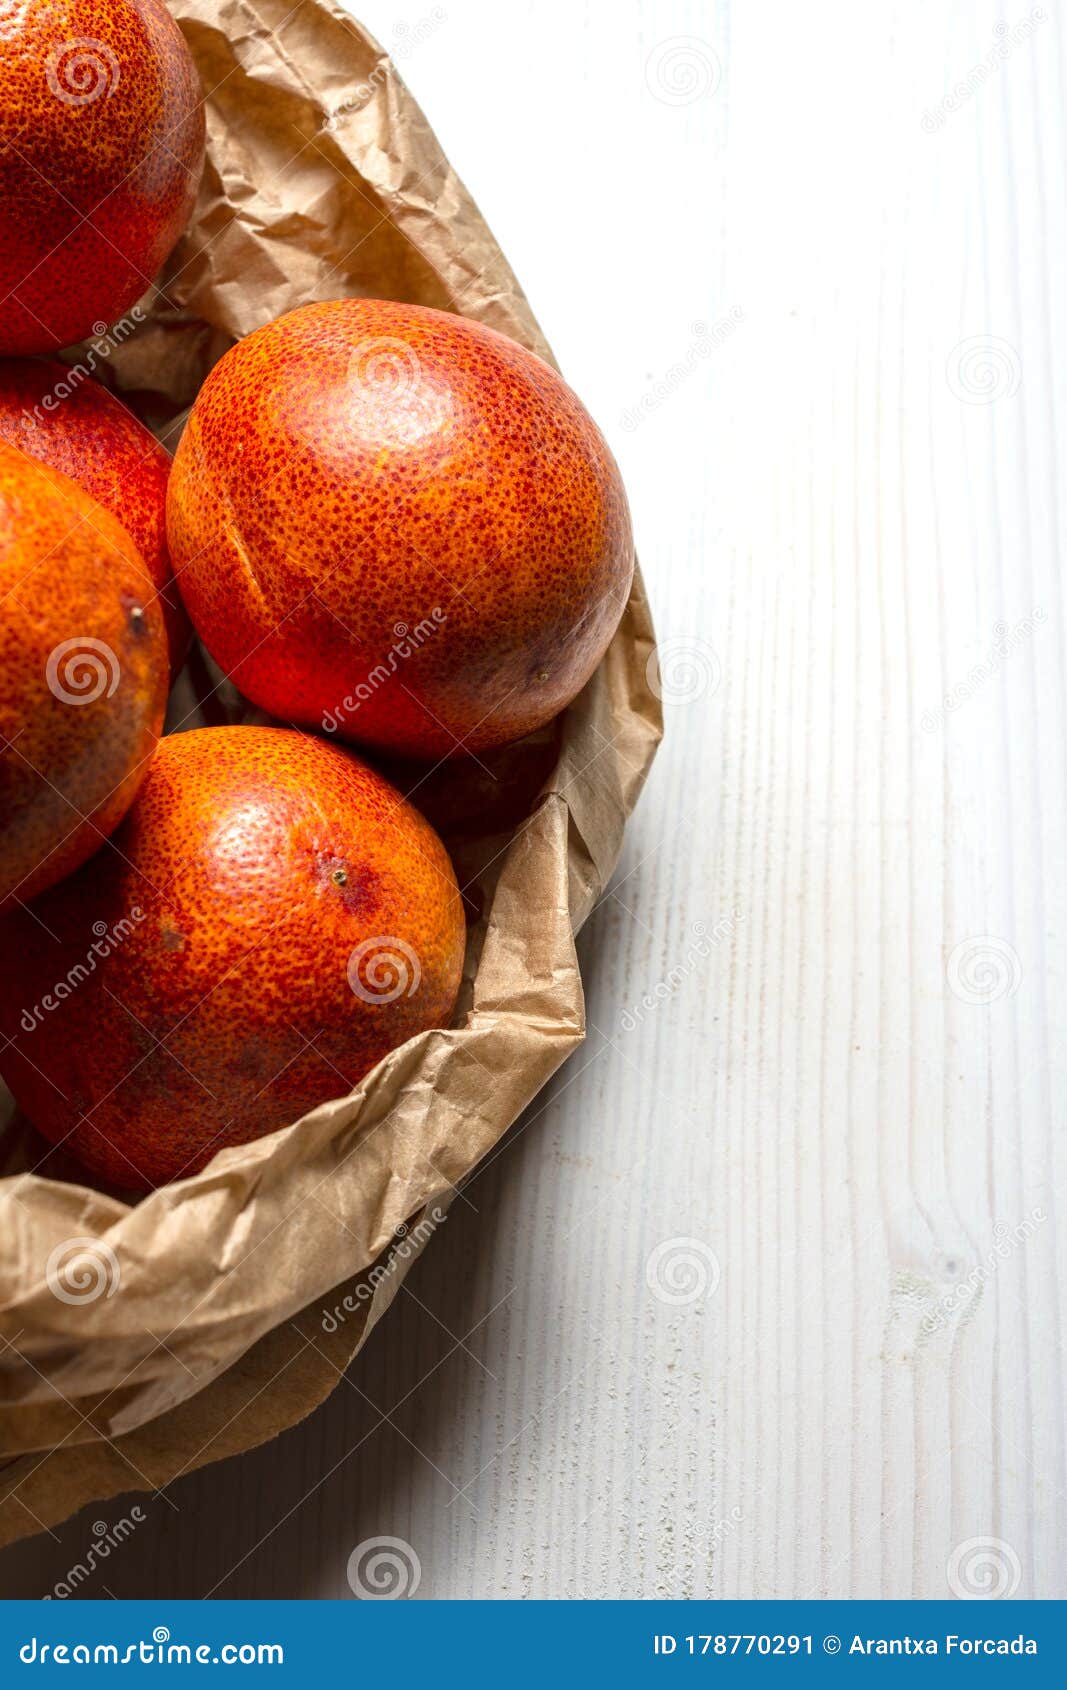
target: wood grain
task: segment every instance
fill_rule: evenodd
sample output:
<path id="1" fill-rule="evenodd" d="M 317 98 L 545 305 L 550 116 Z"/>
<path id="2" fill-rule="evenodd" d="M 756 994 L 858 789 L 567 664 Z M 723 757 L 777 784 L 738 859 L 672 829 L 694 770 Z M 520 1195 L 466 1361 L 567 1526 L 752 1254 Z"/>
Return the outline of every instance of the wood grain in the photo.
<path id="1" fill-rule="evenodd" d="M 269 1448 L 179 1482 L 83 1595 L 348 1596 L 348 1554 L 365 1538 L 397 1536 L 419 1556 L 418 1597 L 939 1596 L 971 1591 L 1064 1597 L 1064 962 L 1067 838 L 1061 433 L 1067 398 L 1067 220 L 1063 17 L 940 0 L 883 7 L 700 7 L 685 0 L 450 1 L 441 20 L 371 0 L 361 12 L 399 62 L 515 266 L 569 377 L 607 429 L 627 479 L 661 644 L 669 730 L 614 884 L 581 938 L 591 1036 L 459 1201 L 368 1348 L 323 1410 Z M 5 1594 L 43 1594 L 91 1542 L 92 1508 L 58 1534 L 0 1557 Z"/>

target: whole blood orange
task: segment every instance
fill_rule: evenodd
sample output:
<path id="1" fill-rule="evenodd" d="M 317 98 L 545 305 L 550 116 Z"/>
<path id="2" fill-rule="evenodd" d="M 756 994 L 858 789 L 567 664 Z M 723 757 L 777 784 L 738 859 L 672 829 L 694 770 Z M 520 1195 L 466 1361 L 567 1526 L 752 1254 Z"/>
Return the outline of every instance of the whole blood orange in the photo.
<path id="1" fill-rule="evenodd" d="M 165 505 L 170 456 L 128 408 L 91 377 L 59 363 L 25 359 L 0 359 L 0 438 L 74 480 L 126 527 L 159 592 L 173 674 L 178 671 L 187 653 L 192 630 L 173 579 L 166 539 Z"/>
<path id="2" fill-rule="evenodd" d="M 204 119 L 198 75 L 187 46 L 163 0 L 17 0 L 0 8 L 0 352 L 48 352 L 105 330 L 147 289 L 188 221 L 195 200 L 204 154 Z"/>
<path id="3" fill-rule="evenodd" d="M 77 484 L 0 441 L 0 903 L 29 898 L 82 864 L 120 822 L 137 790 L 161 729 L 167 690 L 167 658 L 163 618 L 151 582 L 127 532 Z"/>
<path id="4" fill-rule="evenodd" d="M 325 1099 L 343 1096 L 387 1051 L 423 1029 L 448 1024 L 461 976 L 465 927 L 454 872 L 437 835 L 386 781 L 342 749 L 283 728 L 222 727 L 177 734 L 163 740 L 115 845 L 36 903 L 37 921 L 21 910 L 6 924 L 5 939 L 21 960 L 0 982 L 0 1025 L 13 1041 L 0 1056 L 0 1067 L 16 1098 L 40 1130 L 110 1182 L 130 1189 L 154 1186 L 201 1169 L 217 1150 L 255 1138 L 296 1119 Z"/>
<path id="5" fill-rule="evenodd" d="M 555 716 L 589 679 L 623 612 L 633 572 L 632 526 L 617 466 L 599 431 L 575 395 L 545 362 L 502 335 L 450 314 L 395 302 L 345 300 L 304 306 L 251 334 L 222 357 L 201 389 L 175 456 L 168 493 L 168 533 L 184 599 L 209 652 L 253 702 L 280 717 L 419 758 L 474 751 L 520 737 Z"/>

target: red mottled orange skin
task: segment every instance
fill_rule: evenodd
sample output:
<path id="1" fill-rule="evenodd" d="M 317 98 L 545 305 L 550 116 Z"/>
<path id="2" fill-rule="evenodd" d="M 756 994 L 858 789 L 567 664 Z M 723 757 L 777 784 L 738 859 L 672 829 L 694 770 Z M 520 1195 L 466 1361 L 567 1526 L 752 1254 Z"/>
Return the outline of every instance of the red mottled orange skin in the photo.
<path id="1" fill-rule="evenodd" d="M 0 1028 L 15 1041 L 0 1054 L 2 1075 L 36 1127 L 111 1184 L 134 1190 L 155 1186 L 201 1169 L 218 1150 L 262 1136 L 346 1091 L 391 1049 L 421 1030 L 449 1023 L 463 969 L 464 921 L 453 869 L 438 836 L 386 781 L 341 748 L 289 730 L 248 726 L 201 729 L 165 738 L 114 845 L 34 906 L 39 922 L 23 911 L 4 924 L 3 941 L 20 963 L 0 978 Z M 33 1007 L 91 953 L 94 931 L 120 937 L 53 1009 Z M 362 944 L 366 950 L 355 966 L 356 992 L 348 979 L 353 951 Z"/>
<path id="2" fill-rule="evenodd" d="M 204 157 L 204 118 L 198 74 L 184 39 L 162 0 L 6 0 L 0 10 L 0 353 L 49 352 L 105 330 L 145 292 L 185 227 L 194 204 Z"/>
<path id="3" fill-rule="evenodd" d="M 301 307 L 243 339 L 217 363 L 199 393 L 175 457 L 168 493 L 168 533 L 184 599 L 206 647 L 252 701 L 278 716 L 411 757 L 436 758 L 516 740 L 558 714 L 589 679 L 620 619 L 633 577 L 633 544 L 628 507 L 614 457 L 581 403 L 548 365 L 513 341 L 457 316 L 402 303 L 344 300 Z"/>
<path id="4" fill-rule="evenodd" d="M 126 528 L 159 593 L 166 628 L 172 676 L 178 672 L 188 652 L 192 629 L 173 578 L 166 538 L 166 490 L 170 469 L 170 455 L 131 411 L 90 376 L 80 375 L 60 363 L 23 359 L 0 359 L 0 438 L 75 481 Z"/>
<path id="5" fill-rule="evenodd" d="M 47 469 L 0 441 L 0 906 L 32 896 L 84 863 L 118 824 L 134 798 L 161 730 L 167 690 L 168 668 L 163 618 L 151 581 L 126 531 L 80 487 L 57 471 Z M 14 973 L 10 951 L 3 972 Z"/>

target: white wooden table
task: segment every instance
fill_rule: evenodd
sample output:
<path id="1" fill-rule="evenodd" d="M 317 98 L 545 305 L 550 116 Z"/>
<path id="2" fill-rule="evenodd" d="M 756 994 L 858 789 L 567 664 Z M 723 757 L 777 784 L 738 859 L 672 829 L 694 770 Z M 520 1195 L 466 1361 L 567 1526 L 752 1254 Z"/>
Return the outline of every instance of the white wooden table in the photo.
<path id="1" fill-rule="evenodd" d="M 516 268 L 569 377 L 603 424 L 623 465 L 664 654 L 669 728 L 614 885 L 581 938 L 591 1036 L 455 1208 L 386 1320 L 324 1410 L 269 1448 L 181 1481 L 83 1595 L 345 1596 L 348 1554 L 365 1538 L 395 1536 L 419 1556 L 419 1597 L 942 1596 L 961 1591 L 1065 1596 L 1063 1320 L 1067 794 L 1062 543 L 1067 412 L 1067 194 L 1064 183 L 1064 16 L 970 0 L 701 6 L 688 0 L 365 1 L 363 19 L 389 45 Z M 115 1501 L 0 1559 L 4 1594 L 43 1594 L 127 1506 Z"/>

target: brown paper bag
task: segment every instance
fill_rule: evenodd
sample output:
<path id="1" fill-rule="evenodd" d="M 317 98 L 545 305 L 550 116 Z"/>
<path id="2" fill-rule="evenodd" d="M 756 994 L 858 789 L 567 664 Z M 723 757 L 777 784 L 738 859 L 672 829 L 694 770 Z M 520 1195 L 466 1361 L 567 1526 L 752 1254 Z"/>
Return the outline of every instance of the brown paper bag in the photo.
<path id="1" fill-rule="evenodd" d="M 492 781 L 479 766 L 446 765 L 419 789 L 418 800 L 445 837 L 477 915 L 470 927 L 464 986 L 453 1030 L 425 1033 L 390 1055 L 352 1094 L 253 1144 L 219 1153 L 206 1171 L 131 1204 L 78 1184 L 81 1176 L 17 1117 L 3 1133 L 0 1244 L 0 1543 L 12 1540 L 118 1491 L 164 1485 L 183 1472 L 273 1437 L 321 1402 L 389 1304 L 457 1189 L 583 1036 L 583 997 L 572 937 L 605 886 L 661 731 L 650 621 L 639 576 L 618 633 L 596 676 L 553 729 L 492 756 Z M 411 300 L 472 316 L 549 355 L 515 278 L 393 66 L 361 27 L 324 0 L 169 0 L 199 65 L 208 107 L 208 161 L 196 217 L 148 302 L 92 356 L 94 372 L 118 387 L 173 447 L 181 417 L 212 364 L 235 338 L 306 300 L 359 295 Z M 226 687 L 212 701 L 238 720 L 248 708 Z M 179 689 L 170 720 L 189 716 L 190 698 Z"/>

